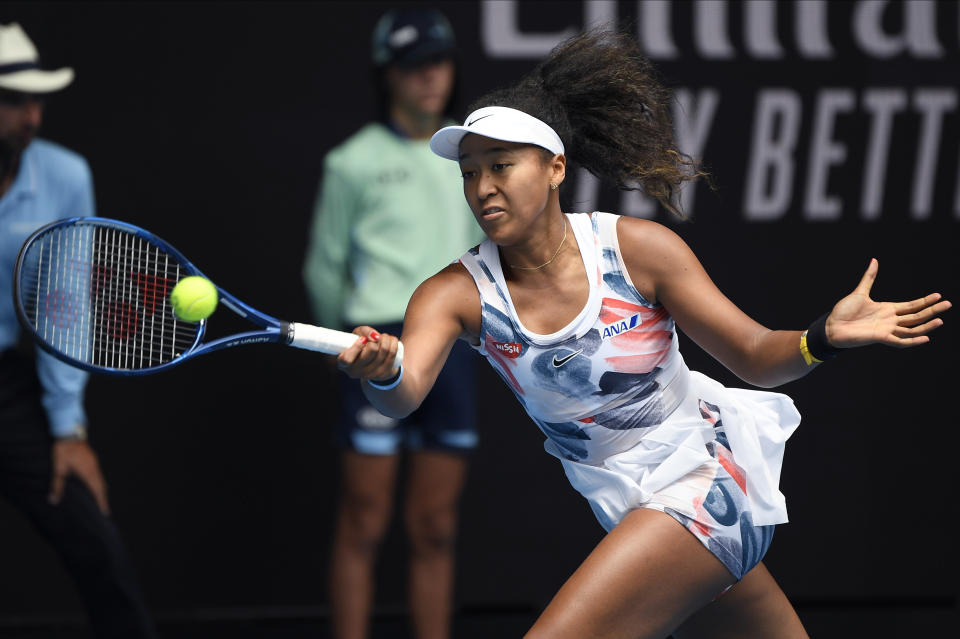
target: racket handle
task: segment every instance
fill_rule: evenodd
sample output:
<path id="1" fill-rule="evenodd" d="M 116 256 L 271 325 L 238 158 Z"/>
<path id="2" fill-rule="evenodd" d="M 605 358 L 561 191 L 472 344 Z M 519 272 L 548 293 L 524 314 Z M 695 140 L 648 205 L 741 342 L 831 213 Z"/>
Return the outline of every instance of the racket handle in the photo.
<path id="1" fill-rule="evenodd" d="M 355 343 L 360 338 L 354 334 L 301 323 L 291 323 L 288 328 L 288 334 L 292 332 L 289 344 L 295 347 L 331 354 L 338 354 Z M 402 363 L 404 350 L 402 343 L 398 343 L 398 350 L 394 362 L 394 368 L 399 368 Z"/>

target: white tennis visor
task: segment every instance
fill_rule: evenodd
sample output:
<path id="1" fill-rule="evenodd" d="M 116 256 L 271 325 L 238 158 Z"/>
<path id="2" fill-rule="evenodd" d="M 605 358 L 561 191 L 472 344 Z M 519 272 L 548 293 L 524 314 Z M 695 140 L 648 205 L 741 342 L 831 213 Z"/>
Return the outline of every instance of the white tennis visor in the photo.
<path id="1" fill-rule="evenodd" d="M 561 154 L 565 152 L 563 143 L 555 131 L 544 122 L 526 113 L 512 108 L 497 106 L 491 106 L 476 110 L 467 117 L 463 126 L 448 126 L 436 132 L 430 140 L 430 148 L 435 154 L 450 160 L 459 161 L 459 144 L 466 135 L 470 133 L 498 140 L 536 145 L 548 150 L 555 154 Z"/>

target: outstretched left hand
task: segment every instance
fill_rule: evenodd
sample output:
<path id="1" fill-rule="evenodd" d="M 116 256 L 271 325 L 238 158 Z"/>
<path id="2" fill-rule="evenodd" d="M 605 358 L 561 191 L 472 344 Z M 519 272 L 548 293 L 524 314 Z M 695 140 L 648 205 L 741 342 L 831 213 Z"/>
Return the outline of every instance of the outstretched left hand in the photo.
<path id="1" fill-rule="evenodd" d="M 827 318 L 825 330 L 829 344 L 839 348 L 847 348 L 876 343 L 881 343 L 900 348 L 911 347 L 926 343 L 931 339 L 926 335 L 943 324 L 943 320 L 935 316 L 951 308 L 952 304 L 936 292 L 908 302 L 876 302 L 870 298 L 870 292 L 878 272 L 878 260 L 872 260 L 855 290 L 836 304 Z"/>

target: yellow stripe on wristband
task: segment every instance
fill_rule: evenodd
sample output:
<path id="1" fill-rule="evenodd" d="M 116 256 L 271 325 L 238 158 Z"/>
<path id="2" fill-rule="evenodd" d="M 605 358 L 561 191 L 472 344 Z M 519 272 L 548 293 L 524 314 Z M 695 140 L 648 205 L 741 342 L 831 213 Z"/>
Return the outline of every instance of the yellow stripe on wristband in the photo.
<path id="1" fill-rule="evenodd" d="M 800 341 L 800 351 L 808 367 L 814 363 L 822 363 L 823 360 L 818 359 L 810 353 L 807 343 L 807 331 L 805 331 L 801 334 Z"/>

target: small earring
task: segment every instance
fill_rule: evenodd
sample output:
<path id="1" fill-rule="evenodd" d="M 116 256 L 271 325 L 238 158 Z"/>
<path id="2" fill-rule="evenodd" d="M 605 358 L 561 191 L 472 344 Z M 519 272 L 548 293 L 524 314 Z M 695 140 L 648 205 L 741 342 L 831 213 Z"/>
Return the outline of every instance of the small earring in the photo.
<path id="1" fill-rule="evenodd" d="M 549 185 L 551 191 L 552 190 L 557 190 L 558 186 L 557 184 L 551 182 Z"/>

